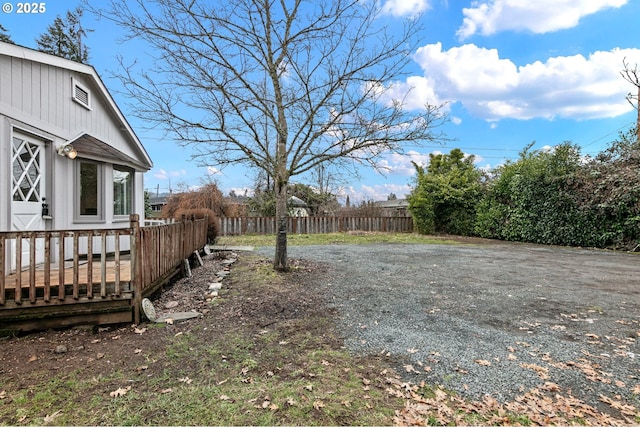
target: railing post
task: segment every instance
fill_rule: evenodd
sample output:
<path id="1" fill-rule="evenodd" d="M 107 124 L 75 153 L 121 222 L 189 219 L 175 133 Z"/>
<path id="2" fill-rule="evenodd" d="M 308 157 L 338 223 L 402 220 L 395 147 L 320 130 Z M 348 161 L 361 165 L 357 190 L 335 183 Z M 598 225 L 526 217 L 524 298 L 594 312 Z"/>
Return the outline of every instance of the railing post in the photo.
<path id="1" fill-rule="evenodd" d="M 0 305 L 4 305 L 6 296 L 5 291 L 6 261 L 5 254 L 6 256 L 5 241 L 6 241 L 4 236 L 0 236 Z"/>
<path id="2" fill-rule="evenodd" d="M 134 304 L 134 323 L 139 324 L 141 320 L 140 309 L 141 311 L 142 297 L 142 281 L 139 280 L 138 273 L 141 267 L 139 264 L 141 251 L 139 251 L 141 243 L 140 229 L 139 224 L 139 214 L 130 214 L 130 262 L 132 287 L 134 291 L 133 306 Z"/>

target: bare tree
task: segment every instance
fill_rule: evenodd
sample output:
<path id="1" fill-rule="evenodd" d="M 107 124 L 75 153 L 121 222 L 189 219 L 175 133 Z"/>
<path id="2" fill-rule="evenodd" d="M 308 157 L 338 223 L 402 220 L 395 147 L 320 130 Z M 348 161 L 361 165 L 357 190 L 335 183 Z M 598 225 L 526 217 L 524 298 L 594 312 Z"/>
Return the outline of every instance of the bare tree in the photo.
<path id="1" fill-rule="evenodd" d="M 636 63 L 632 68 L 625 58 L 623 60 L 623 69 L 621 72 L 621 76 L 627 81 L 636 87 L 636 94 L 629 93 L 626 98 L 629 103 L 637 110 L 636 128 L 636 140 L 640 143 L 640 107 L 639 103 L 640 99 L 640 71 Z"/>
<path id="2" fill-rule="evenodd" d="M 135 103 L 135 113 L 164 127 L 177 142 L 193 146 L 194 156 L 203 166 L 243 163 L 262 170 L 271 178 L 277 195 L 276 214 L 279 225 L 274 264 L 275 270 L 287 270 L 286 224 L 287 210 L 287 186 L 292 176 L 306 173 L 323 164 L 355 170 L 358 164 L 367 163 L 375 167 L 377 157 L 390 151 L 402 152 L 404 145 L 416 145 L 441 138 L 434 130 L 445 118 L 439 106 L 426 105 L 419 111 L 404 109 L 403 96 L 391 98 L 391 89 L 397 90 L 411 60 L 411 54 L 417 47 L 418 19 L 399 21 L 391 33 L 381 18 L 378 2 L 357 0 L 242 0 L 210 1 L 180 0 L 112 0 L 105 9 L 92 8 L 95 13 L 112 20 L 128 30 L 128 37 L 145 40 L 151 47 L 154 64 L 145 70 L 136 64 L 122 64 L 121 80 Z"/>

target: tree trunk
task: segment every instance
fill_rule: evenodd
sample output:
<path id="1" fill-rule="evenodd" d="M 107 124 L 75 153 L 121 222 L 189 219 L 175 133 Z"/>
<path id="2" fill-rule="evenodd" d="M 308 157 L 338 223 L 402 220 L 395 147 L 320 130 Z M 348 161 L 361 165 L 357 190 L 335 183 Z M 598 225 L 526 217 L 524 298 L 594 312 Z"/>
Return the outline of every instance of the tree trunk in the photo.
<path id="1" fill-rule="evenodd" d="M 640 144 L 640 85 L 637 85 L 638 92 L 637 93 L 637 97 L 636 108 L 637 112 L 636 129 L 636 142 Z"/>
<path id="2" fill-rule="evenodd" d="M 278 182 L 276 186 L 276 215 L 277 227 L 276 248 L 274 262 L 274 269 L 277 271 L 288 271 L 287 248 L 287 219 L 288 215 L 287 208 L 287 184 Z"/>
<path id="3" fill-rule="evenodd" d="M 276 148 L 276 157 L 277 163 L 275 180 L 276 206 L 277 235 L 276 242 L 276 251 L 274 261 L 274 269 L 277 271 L 288 271 L 287 248 L 287 243 L 288 211 L 287 207 L 288 191 L 288 184 L 289 178 L 287 168 L 286 137 L 286 124 L 283 113 L 280 114 L 281 119 L 279 123 L 278 136 L 278 140 Z"/>

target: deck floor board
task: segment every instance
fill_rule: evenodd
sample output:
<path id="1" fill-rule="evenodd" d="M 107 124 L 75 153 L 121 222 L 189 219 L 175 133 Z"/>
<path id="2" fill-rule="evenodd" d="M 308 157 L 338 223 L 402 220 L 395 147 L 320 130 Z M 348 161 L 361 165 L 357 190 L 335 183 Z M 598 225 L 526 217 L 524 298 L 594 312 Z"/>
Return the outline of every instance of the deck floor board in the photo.
<path id="1" fill-rule="evenodd" d="M 120 260 L 120 282 L 131 282 L 131 265 L 130 260 Z M 106 283 L 115 283 L 117 270 L 115 261 L 107 261 L 105 265 L 106 273 Z M 88 285 L 88 261 L 78 265 L 78 285 Z M 102 278 L 102 266 L 100 262 L 92 262 L 92 284 L 101 284 Z M 73 285 L 74 275 L 73 263 L 66 263 L 64 271 L 64 285 Z M 35 280 L 36 288 L 44 288 L 45 278 L 45 269 L 40 264 L 35 271 Z M 51 267 L 50 274 L 50 286 L 59 286 L 59 269 L 57 265 Z M 25 270 L 21 272 L 21 288 L 30 288 L 31 270 Z M 16 284 L 17 274 L 13 273 L 5 277 L 5 289 L 16 289 Z"/>

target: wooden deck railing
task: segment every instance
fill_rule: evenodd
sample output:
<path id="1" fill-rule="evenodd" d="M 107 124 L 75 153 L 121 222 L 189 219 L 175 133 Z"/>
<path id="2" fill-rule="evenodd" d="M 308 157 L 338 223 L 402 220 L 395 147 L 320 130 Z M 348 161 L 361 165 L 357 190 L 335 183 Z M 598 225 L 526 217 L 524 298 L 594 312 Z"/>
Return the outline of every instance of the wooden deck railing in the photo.
<path id="1" fill-rule="evenodd" d="M 195 251 L 204 247 L 207 243 L 207 219 L 184 219 L 180 222 L 176 222 L 168 224 L 159 224 L 138 229 L 136 234 L 138 238 L 136 242 L 138 265 L 136 282 L 138 286 L 135 297 L 141 301 L 142 297 L 150 294 L 157 288 L 156 284 L 160 283 L 175 271 Z M 140 304 L 136 303 L 134 307 L 139 308 Z"/>
<path id="2" fill-rule="evenodd" d="M 193 252 L 203 248 L 207 242 L 207 220 L 185 219 L 181 222 L 140 228 L 138 215 L 131 215 L 129 227 L 116 229 L 80 230 L 56 230 L 25 232 L 0 232 L 0 309 L 33 307 L 112 299 L 132 299 L 134 319 L 137 324 L 140 320 L 140 304 L 143 297 L 149 295 L 163 279 L 171 276 Z"/>
<path id="3" fill-rule="evenodd" d="M 319 234 L 336 232 L 355 231 L 405 232 L 413 232 L 413 221 L 411 217 L 288 217 L 288 232 L 296 234 Z M 239 217 L 237 218 L 219 218 L 220 235 L 224 236 L 248 234 L 276 234 L 276 217 Z"/>
<path id="4" fill-rule="evenodd" d="M 63 302 L 67 297 L 77 300 L 82 298 L 107 297 L 107 283 L 114 284 L 113 295 L 121 296 L 124 282 L 130 282 L 130 267 L 127 262 L 125 275 L 122 259 L 129 250 L 132 234 L 130 227 L 121 229 L 87 230 L 66 230 L 23 232 L 0 232 L 0 305 L 5 305 L 7 290 L 13 290 L 13 301 L 18 305 L 22 304 L 24 287 L 29 288 L 27 301 L 34 304 L 40 300 L 49 303 L 53 298 Z M 69 252 L 73 253 L 71 261 L 65 255 Z M 66 290 L 67 285 L 71 286 L 70 292 Z M 96 292 L 94 284 L 99 284 Z"/>

